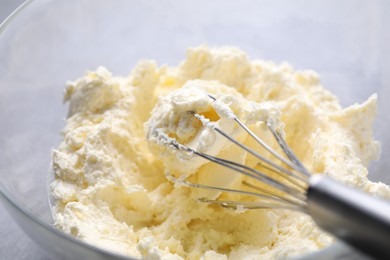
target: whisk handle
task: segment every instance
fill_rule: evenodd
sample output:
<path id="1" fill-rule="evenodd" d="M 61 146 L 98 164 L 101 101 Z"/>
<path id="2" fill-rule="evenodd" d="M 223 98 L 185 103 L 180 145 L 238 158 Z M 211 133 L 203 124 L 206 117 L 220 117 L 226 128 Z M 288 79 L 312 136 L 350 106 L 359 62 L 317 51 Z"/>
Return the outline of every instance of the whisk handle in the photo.
<path id="1" fill-rule="evenodd" d="M 320 175 L 313 175 L 309 180 L 310 185 L 307 193 L 308 199 L 308 212 L 319 226 L 323 229 L 331 233 L 360 251 L 379 259 L 390 259 L 390 203 L 380 199 L 372 197 L 362 192 L 344 185 L 326 176 Z"/>

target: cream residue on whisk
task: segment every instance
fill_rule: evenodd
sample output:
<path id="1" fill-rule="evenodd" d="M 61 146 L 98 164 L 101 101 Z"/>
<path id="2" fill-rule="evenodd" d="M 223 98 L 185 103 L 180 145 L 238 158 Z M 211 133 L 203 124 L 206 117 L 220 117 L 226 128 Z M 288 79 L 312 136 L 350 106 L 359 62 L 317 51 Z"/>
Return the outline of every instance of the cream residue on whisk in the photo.
<path id="1" fill-rule="evenodd" d="M 223 151 L 225 155 L 232 153 L 231 157 L 243 163 L 246 157 L 246 152 L 235 148 L 231 141 L 216 133 L 213 128 L 217 128 L 236 140 L 242 141 L 246 140 L 247 135 L 233 119 L 236 115 L 251 126 L 259 128 L 259 123 L 265 123 L 271 116 L 275 120 L 279 120 L 280 112 L 277 106 L 272 102 L 255 103 L 245 98 L 236 90 L 225 85 L 213 81 L 199 80 L 189 80 L 181 87 L 160 98 L 151 113 L 151 118 L 145 123 L 146 136 L 151 145 L 152 152 L 161 158 L 166 170 L 173 174 L 178 174 L 185 178 L 196 172 L 204 165 L 209 162 L 197 155 L 169 148 L 169 144 L 165 144 L 167 138 L 174 138 L 178 143 L 183 144 L 195 150 L 215 157 Z M 230 183 L 220 176 L 215 176 L 226 183 Z M 236 178 L 240 175 L 234 174 L 230 178 Z M 220 171 L 228 171 L 221 167 Z M 225 177 L 230 176 L 226 173 Z"/>
<path id="2" fill-rule="evenodd" d="M 281 122 L 278 126 L 284 133 L 286 141 L 311 172 L 328 174 L 337 179 L 384 198 L 390 198 L 389 186 L 367 180 L 367 164 L 378 156 L 379 145 L 372 137 L 372 126 L 376 110 L 376 95 L 372 96 L 364 104 L 357 104 L 344 109 L 339 104 L 337 98 L 323 88 L 316 73 L 311 71 L 295 71 L 287 64 L 277 65 L 271 62 L 249 60 L 245 53 L 236 48 L 226 47 L 212 49 L 205 46 L 188 49 L 186 59 L 177 67 L 158 66 L 154 61 L 141 61 L 127 77 L 116 77 L 102 67 L 67 85 L 66 98 L 70 106 L 61 144 L 53 152 L 53 167 L 56 177 L 50 188 L 55 201 L 54 218 L 56 227 L 84 241 L 125 255 L 155 259 L 268 259 L 303 254 L 321 249 L 331 244 L 333 239 L 318 228 L 309 217 L 301 213 L 282 210 L 228 210 L 198 202 L 199 190 L 175 186 L 166 178 L 165 173 L 193 178 L 200 182 L 222 185 L 239 185 L 235 173 L 222 171 L 220 166 L 206 162 L 187 154 L 172 156 L 172 151 L 160 146 L 159 132 L 200 150 L 239 162 L 252 167 L 257 166 L 257 160 L 219 137 L 192 115 L 194 111 L 250 147 L 264 153 L 262 149 L 237 128 L 225 106 L 229 106 L 255 133 L 272 146 L 273 138 L 264 124 L 256 122 L 276 118 Z M 219 101 L 215 103 L 206 94 L 214 95 Z"/>

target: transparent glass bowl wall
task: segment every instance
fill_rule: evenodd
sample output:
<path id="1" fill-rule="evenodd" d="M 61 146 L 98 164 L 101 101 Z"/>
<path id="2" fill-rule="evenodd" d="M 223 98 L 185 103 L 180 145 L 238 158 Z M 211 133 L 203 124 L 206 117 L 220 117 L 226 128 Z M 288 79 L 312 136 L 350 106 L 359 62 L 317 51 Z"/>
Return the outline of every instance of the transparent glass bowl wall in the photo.
<path id="1" fill-rule="evenodd" d="M 107 257 L 121 257 L 87 245 L 57 231 L 51 227 L 52 220 L 48 204 L 47 177 L 49 170 L 52 148 L 57 146 L 61 139 L 60 132 L 63 126 L 67 108 L 61 101 L 65 82 L 82 76 L 85 71 L 104 65 L 116 75 L 127 75 L 138 60 L 146 58 L 155 59 L 161 64 L 175 65 L 184 58 L 186 47 L 206 44 L 212 46 L 231 45 L 241 47 L 253 59 L 266 59 L 278 62 L 287 61 L 298 69 L 312 69 L 318 71 L 322 77 L 323 85 L 339 97 L 343 106 L 363 101 L 374 92 L 379 94 L 378 120 L 375 125 L 375 135 L 382 143 L 382 158 L 390 157 L 390 141 L 387 133 L 390 129 L 389 103 L 387 99 L 390 95 L 390 58 L 390 33 L 388 29 L 390 5 L 384 1 L 196 1 L 68 0 L 64 1 L 37 0 L 28 2 L 8 19 L 0 31 L 0 152 L 1 198 L 19 225 L 55 259 L 103 259 Z M 383 159 L 372 164 L 371 178 L 390 183 L 390 175 L 386 173 L 390 166 L 390 161 Z M 339 245 L 315 254 L 317 258 L 325 258 L 349 250 Z"/>

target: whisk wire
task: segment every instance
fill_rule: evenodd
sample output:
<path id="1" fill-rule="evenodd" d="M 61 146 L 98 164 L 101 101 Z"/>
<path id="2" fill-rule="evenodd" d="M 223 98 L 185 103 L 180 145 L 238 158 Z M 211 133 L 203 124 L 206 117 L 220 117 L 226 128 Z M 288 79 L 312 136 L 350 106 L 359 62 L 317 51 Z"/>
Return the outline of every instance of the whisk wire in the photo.
<path id="1" fill-rule="evenodd" d="M 263 193 L 268 194 L 268 195 L 273 197 L 277 197 L 287 202 L 289 202 L 295 204 L 296 204 L 296 200 L 288 196 L 283 195 L 279 193 L 274 192 L 274 191 L 256 186 L 246 181 L 242 181 L 242 184 L 250 188 Z M 298 204 L 301 204 L 302 200 L 301 202 L 300 200 Z"/>
<path id="2" fill-rule="evenodd" d="M 198 199 L 203 202 L 215 203 L 220 204 L 227 203 L 231 205 L 235 204 L 235 207 L 240 206 L 244 206 L 244 208 L 250 209 L 244 205 L 252 205 L 257 204 L 257 208 L 265 208 L 265 204 L 267 208 L 273 208 L 288 207 L 295 208 L 298 210 L 302 210 L 305 204 L 300 201 L 286 199 L 286 198 L 278 196 L 262 194 L 255 192 L 227 188 L 212 186 L 196 183 L 184 180 L 180 180 L 176 178 L 171 175 L 167 175 L 167 178 L 173 182 L 185 186 L 210 190 L 221 191 L 219 192 L 237 193 L 243 195 L 255 196 L 259 198 L 266 199 L 259 202 L 251 202 L 235 201 L 231 201 L 215 200 L 204 198 Z M 263 207 L 259 206 L 263 205 Z"/>
<path id="3" fill-rule="evenodd" d="M 280 176 L 284 179 L 296 185 L 304 191 L 305 189 L 305 187 L 296 180 L 292 178 L 292 177 L 288 175 L 284 175 L 283 173 L 278 170 L 271 167 L 263 163 L 259 162 L 258 161 L 257 165 L 263 168 Z"/>
<path id="4" fill-rule="evenodd" d="M 241 127 L 253 138 L 263 147 L 275 157 L 288 166 L 292 168 L 298 172 L 301 173 L 307 177 L 310 177 L 310 175 L 301 162 L 299 161 L 280 135 L 272 125 L 267 121 L 267 125 L 277 141 L 279 145 L 290 160 L 290 161 L 283 157 L 270 146 L 250 130 L 237 116 L 233 111 L 230 111 L 233 118 L 239 125 Z M 212 99 L 214 102 L 218 100 L 208 93 L 208 97 Z M 266 160 L 265 161 L 275 167 L 275 165 L 272 161 Z M 259 159 L 263 160 L 265 159 L 262 155 Z M 284 172 L 291 175 L 291 172 Z M 223 135 L 228 138 L 230 136 Z M 278 169 L 282 171 L 284 170 Z M 259 156 L 254 155 L 257 157 Z"/>
<path id="5" fill-rule="evenodd" d="M 302 208 L 298 206 L 294 206 L 286 204 L 272 204 L 265 202 L 261 201 L 255 202 L 234 201 L 220 200 L 214 200 L 203 198 L 198 200 L 202 202 L 216 204 L 226 208 L 230 208 L 239 209 L 242 207 L 242 209 L 277 209 L 286 209 L 298 211 L 302 211 L 303 209 Z"/>
<path id="6" fill-rule="evenodd" d="M 269 123 L 266 124 L 273 135 L 279 145 L 283 151 L 293 164 L 299 167 L 301 173 L 308 177 L 312 176 L 311 175 L 307 169 L 305 167 L 299 160 L 287 144 L 284 139 L 278 131 Z"/>
<path id="7" fill-rule="evenodd" d="M 307 206 L 306 200 L 308 181 L 310 174 L 289 147 L 278 130 L 274 127 L 274 123 L 268 119 L 266 123 L 276 141 L 287 158 L 278 153 L 269 145 L 245 125 L 229 107 L 224 107 L 229 118 L 233 120 L 259 144 L 271 154 L 276 159 L 288 167 L 285 167 L 264 156 L 253 149 L 240 142 L 219 128 L 216 123 L 192 111 L 187 112 L 195 117 L 206 127 L 210 128 L 245 151 L 260 160 L 257 165 L 281 177 L 281 180 L 265 173 L 257 168 L 253 168 L 233 161 L 210 155 L 191 148 L 183 144 L 178 143 L 176 139 L 170 137 L 163 132 L 159 132 L 165 143 L 178 150 L 197 155 L 202 158 L 232 170 L 263 184 L 258 186 L 244 180 L 240 183 L 246 187 L 253 190 L 253 191 L 213 186 L 189 181 L 183 178 L 177 179 L 171 175 L 166 176 L 171 180 L 184 186 L 245 195 L 261 198 L 261 201 L 233 201 L 202 198 L 201 201 L 220 205 L 225 207 L 250 209 L 259 208 L 281 208 L 305 211 Z M 216 102 L 218 102 L 216 98 L 211 95 L 207 95 Z"/>
<path id="8" fill-rule="evenodd" d="M 245 165 L 240 164 L 232 161 L 217 157 L 206 154 L 195 150 L 187 146 L 180 144 L 180 145 L 172 139 L 172 145 L 180 150 L 184 150 L 190 152 L 210 161 L 231 169 L 236 171 L 242 174 L 257 180 L 263 183 L 270 185 L 271 187 L 275 187 L 298 199 L 305 199 L 301 191 L 295 188 L 288 186 L 283 183 L 276 180 L 259 171 Z"/>
<path id="9" fill-rule="evenodd" d="M 296 178 L 302 181 L 306 181 L 301 176 L 297 175 L 285 168 L 273 162 L 260 154 L 252 149 L 244 145 L 225 133 L 217 127 L 213 127 L 215 131 L 229 140 L 240 147 L 254 156 L 260 160 L 261 160 L 270 165 L 278 170 Z M 300 184 L 296 183 L 296 185 L 300 186 Z"/>

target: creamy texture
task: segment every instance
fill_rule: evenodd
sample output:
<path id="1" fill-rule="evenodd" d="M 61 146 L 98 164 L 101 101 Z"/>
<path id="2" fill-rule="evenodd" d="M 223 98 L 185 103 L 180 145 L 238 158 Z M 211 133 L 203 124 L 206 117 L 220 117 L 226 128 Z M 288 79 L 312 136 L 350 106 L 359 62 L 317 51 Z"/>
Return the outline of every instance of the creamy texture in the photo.
<path id="1" fill-rule="evenodd" d="M 157 66 L 154 61 L 141 61 L 126 78 L 116 77 L 102 67 L 78 80 L 68 83 L 64 100 L 69 101 L 69 113 L 63 133 L 65 139 L 53 153 L 54 182 L 50 185 L 55 202 L 55 226 L 63 231 L 92 244 L 126 255 L 156 259 L 266 259 L 303 254 L 321 249 L 332 243 L 333 239 L 319 229 L 309 217 L 301 213 L 282 210 L 270 210 L 234 211 L 198 202 L 199 190 L 174 186 L 165 176 L 166 172 L 213 184 L 240 185 L 239 177 L 230 171 L 225 184 L 218 175 L 222 173 L 217 166 L 187 155 L 180 156 L 159 146 L 158 132 L 162 131 L 194 147 L 253 166 L 257 163 L 254 158 L 236 149 L 212 133 L 186 111 L 193 111 L 203 115 L 251 147 L 265 152 L 226 119 L 229 115 L 223 108 L 226 103 L 260 136 L 273 146 L 274 142 L 264 123 L 255 123 L 256 119 L 279 118 L 287 142 L 309 170 L 315 173 L 325 173 L 339 180 L 375 195 L 390 199 L 389 186 L 367 180 L 367 164 L 378 156 L 380 144 L 372 139 L 372 125 L 376 111 L 376 95 L 371 96 L 364 104 L 356 104 L 344 109 L 339 104 L 337 98 L 323 88 L 316 73 L 311 71 L 294 71 L 288 64 L 276 65 L 270 62 L 252 61 L 239 49 L 227 47 L 212 49 L 203 46 L 187 50 L 187 58 L 177 67 Z M 213 94 L 222 102 L 222 106 L 212 103 L 205 93 Z M 200 195 L 218 196 L 214 193 Z"/>
<path id="2" fill-rule="evenodd" d="M 196 178 L 204 184 L 222 187 L 228 187 L 239 181 L 241 176 L 232 170 L 216 165 L 203 158 L 192 153 L 184 152 L 174 148 L 170 142 L 177 142 L 197 151 L 212 156 L 223 155 L 221 157 L 244 165 L 247 153 L 235 145 L 225 137 L 217 133 L 213 128 L 217 128 L 235 140 L 242 142 L 249 142 L 247 133 L 232 119 L 236 116 L 249 127 L 260 131 L 261 125 L 270 120 L 278 121 L 281 113 L 274 102 L 268 102 L 256 103 L 243 98 L 241 94 L 234 89 L 213 81 L 197 80 L 190 80 L 181 88 L 173 91 L 160 99 L 154 108 L 146 125 L 147 138 L 152 145 L 153 153 L 161 157 L 167 174 L 172 175 L 183 181 L 196 172 Z"/>

